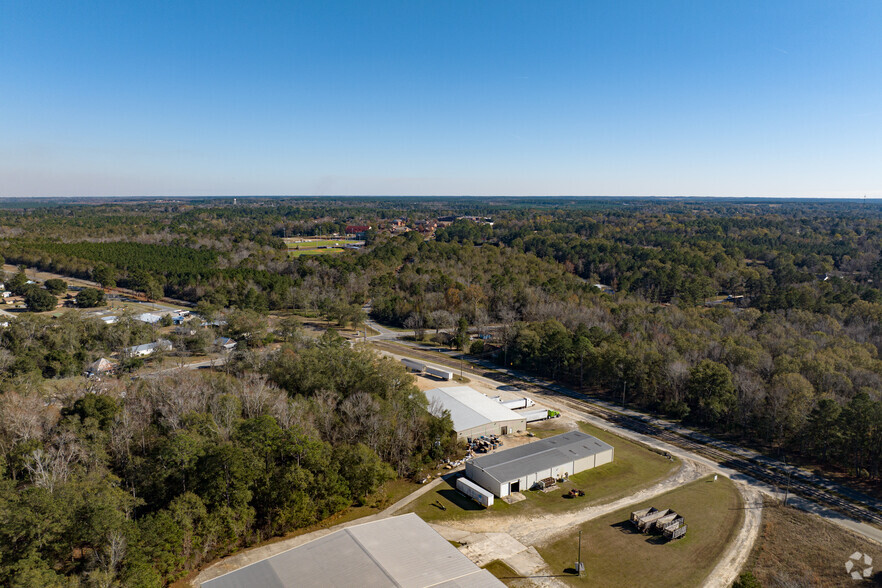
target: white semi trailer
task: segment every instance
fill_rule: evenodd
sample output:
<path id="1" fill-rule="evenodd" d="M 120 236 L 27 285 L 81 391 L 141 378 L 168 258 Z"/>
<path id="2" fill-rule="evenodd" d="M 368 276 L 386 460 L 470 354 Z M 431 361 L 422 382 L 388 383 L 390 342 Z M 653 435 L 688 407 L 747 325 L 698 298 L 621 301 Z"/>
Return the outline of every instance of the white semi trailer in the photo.
<path id="1" fill-rule="evenodd" d="M 457 478 L 456 486 L 457 490 L 481 505 L 488 508 L 494 504 L 494 495 L 480 486 L 464 477 Z"/>
<path id="2" fill-rule="evenodd" d="M 402 363 L 408 370 L 422 373 L 422 372 L 426 370 L 426 366 L 424 363 L 409 359 L 403 357 L 401 360 Z"/>
<path id="3" fill-rule="evenodd" d="M 527 397 L 502 402 L 501 405 L 512 410 L 527 408 L 535 405 L 535 402 L 528 398 Z"/>
<path id="4" fill-rule="evenodd" d="M 425 372 L 430 375 L 434 376 L 447 381 L 453 380 L 454 375 L 452 372 L 439 368 L 432 366 L 426 365 Z"/>

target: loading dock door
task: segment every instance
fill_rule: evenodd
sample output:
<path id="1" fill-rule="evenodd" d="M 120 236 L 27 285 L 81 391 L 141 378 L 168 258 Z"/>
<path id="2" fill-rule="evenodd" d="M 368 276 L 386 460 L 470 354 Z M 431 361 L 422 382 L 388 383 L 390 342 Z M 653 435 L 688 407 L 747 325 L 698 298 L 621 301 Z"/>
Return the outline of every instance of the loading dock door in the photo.
<path id="1" fill-rule="evenodd" d="M 514 481 L 516 482 L 511 482 L 510 487 L 510 493 L 519 492 L 519 486 L 520 482 L 518 481 Z"/>

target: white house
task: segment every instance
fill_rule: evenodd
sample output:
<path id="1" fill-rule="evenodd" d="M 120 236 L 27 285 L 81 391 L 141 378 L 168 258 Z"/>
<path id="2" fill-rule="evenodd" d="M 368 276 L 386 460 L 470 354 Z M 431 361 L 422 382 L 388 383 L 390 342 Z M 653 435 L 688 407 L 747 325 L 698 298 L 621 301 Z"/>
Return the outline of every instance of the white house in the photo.
<path id="1" fill-rule="evenodd" d="M 130 347 L 124 350 L 124 355 L 127 357 L 142 357 L 150 355 L 159 350 L 162 351 L 170 351 L 173 347 L 170 341 L 163 339 L 161 339 L 154 342 Z"/>
<path id="2" fill-rule="evenodd" d="M 228 351 L 234 349 L 237 344 L 233 339 L 226 337 L 219 337 L 214 340 L 214 345 Z"/>

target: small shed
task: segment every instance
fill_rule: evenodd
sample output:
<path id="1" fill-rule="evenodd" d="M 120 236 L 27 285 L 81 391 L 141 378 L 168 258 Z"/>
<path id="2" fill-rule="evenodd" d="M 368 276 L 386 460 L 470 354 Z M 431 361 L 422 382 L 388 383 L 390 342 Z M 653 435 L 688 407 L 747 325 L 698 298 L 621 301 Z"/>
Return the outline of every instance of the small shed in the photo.
<path id="1" fill-rule="evenodd" d="M 115 369 L 115 365 L 111 361 L 106 358 L 100 358 L 89 365 L 86 370 L 85 375 L 88 376 L 99 376 L 111 372 Z"/>

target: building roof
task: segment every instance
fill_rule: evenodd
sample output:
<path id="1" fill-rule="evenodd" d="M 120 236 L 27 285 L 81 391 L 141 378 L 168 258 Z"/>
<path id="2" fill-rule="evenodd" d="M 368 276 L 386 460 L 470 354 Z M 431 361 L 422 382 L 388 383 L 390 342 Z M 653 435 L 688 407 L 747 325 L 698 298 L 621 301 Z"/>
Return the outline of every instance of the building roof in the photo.
<path id="1" fill-rule="evenodd" d="M 157 349 L 165 349 L 167 350 L 172 349 L 172 345 L 170 341 L 164 339 L 160 339 L 154 342 L 147 343 L 127 348 L 125 352 L 132 353 L 136 353 L 150 351 Z"/>
<path id="2" fill-rule="evenodd" d="M 243 588 L 256 586 L 275 588 L 301 587 L 305 588 L 344 587 L 374 588 L 387 587 L 416 588 L 436 587 L 453 588 L 500 588 L 505 586 L 487 571 L 479 568 L 415 514 L 411 513 L 345 528 L 280 554 L 203 583 L 202 588 Z"/>
<path id="3" fill-rule="evenodd" d="M 480 469 L 501 483 L 513 480 L 609 450 L 612 446 L 580 431 L 573 431 L 477 458 L 469 462 L 472 466 Z"/>
<path id="4" fill-rule="evenodd" d="M 467 386 L 455 386 L 427 390 L 425 394 L 430 403 L 435 401 L 450 412 L 454 429 L 459 432 L 492 422 L 500 422 L 524 419 L 521 415 Z"/>
<path id="5" fill-rule="evenodd" d="M 100 358 L 88 366 L 88 372 L 96 374 L 109 371 L 114 369 L 114 364 L 105 358 Z"/>
<path id="6" fill-rule="evenodd" d="M 146 323 L 153 324 L 160 321 L 162 317 L 159 315 L 151 313 L 143 313 L 136 316 L 135 319 Z"/>

